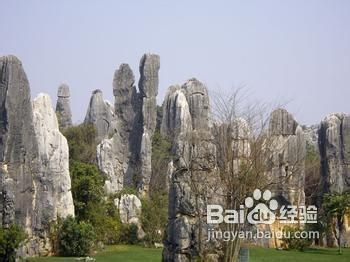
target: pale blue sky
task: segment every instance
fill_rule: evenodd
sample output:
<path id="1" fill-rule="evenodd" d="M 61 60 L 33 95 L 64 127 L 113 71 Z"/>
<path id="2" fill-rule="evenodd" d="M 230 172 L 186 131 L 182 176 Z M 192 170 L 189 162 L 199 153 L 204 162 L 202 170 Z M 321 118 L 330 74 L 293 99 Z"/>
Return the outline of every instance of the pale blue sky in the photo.
<path id="1" fill-rule="evenodd" d="M 41 92 L 49 93 L 55 103 L 57 86 L 64 81 L 70 86 L 74 122 L 83 121 L 92 90 L 99 88 L 103 90 L 105 98 L 113 102 L 112 82 L 115 69 L 122 63 L 129 63 L 138 79 L 138 65 L 143 52 L 153 52 L 159 54 L 161 59 L 159 104 L 170 84 L 181 84 L 191 77 L 196 77 L 206 83 L 208 88 L 228 90 L 234 86 L 245 85 L 255 99 L 278 102 L 292 100 L 287 107 L 301 123 L 318 123 L 326 114 L 337 111 L 350 112 L 350 1 L 344 0 L 288 0 L 196 1 L 150 1 L 67 1 L 0 0 L 0 55 L 13 54 L 21 58 L 31 85 L 32 97 Z"/>

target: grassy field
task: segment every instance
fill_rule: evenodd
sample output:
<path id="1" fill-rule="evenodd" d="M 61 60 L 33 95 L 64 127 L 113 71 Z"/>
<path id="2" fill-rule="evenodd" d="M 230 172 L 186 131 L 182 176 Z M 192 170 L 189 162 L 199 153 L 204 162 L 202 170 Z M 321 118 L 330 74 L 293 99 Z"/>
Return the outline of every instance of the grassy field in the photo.
<path id="1" fill-rule="evenodd" d="M 350 261 L 350 249 L 344 249 L 342 255 L 339 256 L 336 249 L 311 249 L 304 252 L 292 251 L 281 251 L 273 249 L 267 249 L 255 247 L 250 248 L 250 262 L 288 262 L 286 261 L 301 262 L 341 262 Z M 161 249 L 155 249 L 145 248 L 138 246 L 130 246 L 121 245 L 117 246 L 110 246 L 105 250 L 98 253 L 95 257 L 96 261 L 107 262 L 136 262 L 161 261 Z M 73 258 L 51 257 L 49 258 L 40 258 L 30 259 L 31 262 L 50 262 L 77 261 Z"/>

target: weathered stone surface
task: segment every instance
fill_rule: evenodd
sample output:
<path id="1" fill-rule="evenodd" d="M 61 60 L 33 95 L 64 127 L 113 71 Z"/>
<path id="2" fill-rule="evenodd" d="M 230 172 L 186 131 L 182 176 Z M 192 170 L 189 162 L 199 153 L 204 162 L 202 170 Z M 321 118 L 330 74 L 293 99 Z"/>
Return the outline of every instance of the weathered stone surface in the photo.
<path id="1" fill-rule="evenodd" d="M 105 138 L 107 138 L 115 133 L 116 129 L 116 119 L 114 111 L 114 107 L 107 101 L 103 99 L 102 91 L 97 89 L 92 92 L 92 94 L 87 112 L 84 123 L 94 125 L 96 129 L 97 133 L 97 140 L 100 141 Z"/>
<path id="2" fill-rule="evenodd" d="M 350 189 L 350 115 L 341 113 L 337 114 L 329 114 L 321 123 L 319 131 L 319 142 L 321 158 L 321 171 L 323 182 L 323 188 L 324 192 L 341 193 Z"/>
<path id="3" fill-rule="evenodd" d="M 0 223 L 5 226 L 14 222 L 20 224 L 28 234 L 30 240 L 20 250 L 20 254 L 48 254 L 51 250 L 47 229 L 50 222 L 57 219 L 57 216 L 64 216 L 72 212 L 69 180 L 64 182 L 67 177 L 68 162 L 63 161 L 68 158 L 68 151 L 67 144 L 64 144 L 65 139 L 59 134 L 57 120 L 51 106 L 47 108 L 40 107 L 34 116 L 30 99 L 30 93 L 29 84 L 21 63 L 15 56 L 0 57 L 0 162 L 1 166 L 0 201 Z M 57 128 L 49 132 L 50 127 Z M 43 116 L 49 112 L 50 116 Z"/>
<path id="4" fill-rule="evenodd" d="M 64 129 L 65 128 L 70 127 L 72 124 L 72 117 L 70 105 L 70 91 L 68 85 L 64 84 L 63 84 L 59 86 L 57 96 L 58 96 L 57 101 L 56 108 L 56 112 L 58 119 L 60 128 Z"/>
<path id="5" fill-rule="evenodd" d="M 192 117 L 192 125 L 193 129 L 202 129 L 204 130 L 209 128 L 209 98 L 207 89 L 203 83 L 194 78 L 192 78 L 185 83 L 182 87 L 186 96 L 188 102 L 190 113 Z"/>
<path id="6" fill-rule="evenodd" d="M 65 217 L 69 215 L 74 216 L 74 206 L 71 191 L 71 181 L 69 171 L 69 153 L 67 139 L 60 133 L 57 118 L 52 106 L 51 100 L 49 96 L 45 94 L 40 94 L 33 101 L 34 128 L 36 137 L 38 143 L 40 167 L 41 183 L 44 189 L 42 193 L 40 202 L 43 212 L 44 218 L 52 221 L 57 219 L 57 217 Z"/>
<path id="7" fill-rule="evenodd" d="M 128 152 L 124 143 L 125 142 L 118 133 L 115 133 L 111 139 L 104 139 L 97 147 L 97 164 L 99 169 L 105 176 L 105 183 L 104 187 L 105 191 L 109 194 L 113 194 L 118 192 L 123 189 L 124 185 L 124 178 L 127 173 L 129 165 L 129 160 L 128 155 L 124 154 L 124 152 Z"/>
<path id="8" fill-rule="evenodd" d="M 115 199 L 114 202 L 119 211 L 121 222 L 124 224 L 133 224 L 137 225 L 138 229 L 138 238 L 141 239 L 145 236 L 145 234 L 142 228 L 141 222 L 141 218 L 142 206 L 140 199 L 135 195 L 131 194 L 124 194 L 119 198 Z"/>
<path id="9" fill-rule="evenodd" d="M 277 109 L 272 112 L 270 116 L 269 129 L 269 130 L 270 135 L 276 136 L 283 135 L 294 135 L 298 124 L 294 119 L 292 115 L 287 111 L 283 109 Z"/>
<path id="10" fill-rule="evenodd" d="M 105 139 L 98 145 L 97 150 L 98 167 L 106 175 L 105 188 L 108 193 L 115 193 L 119 191 L 125 186 L 134 187 L 134 176 L 138 168 L 137 165 L 141 148 L 142 130 L 141 105 L 142 100 L 134 85 L 135 80 L 133 73 L 128 64 L 122 64 L 114 74 L 113 87 L 113 91 L 115 98 L 115 114 L 117 119 L 116 126 L 116 131 L 111 139 Z"/>
<path id="11" fill-rule="evenodd" d="M 185 95 L 183 91 L 180 86 L 171 86 L 166 94 L 165 99 L 163 105 L 163 118 L 161 128 L 161 135 L 169 137 L 172 141 L 176 139 L 179 134 L 184 134 L 188 133 L 192 131 L 192 118 L 189 110 L 189 106 Z"/>
<path id="12" fill-rule="evenodd" d="M 294 205 L 303 205 L 305 201 L 304 184 L 305 186 L 305 167 L 306 145 L 305 135 L 300 125 L 294 120 L 293 116 L 284 109 L 277 109 L 272 112 L 270 116 L 269 133 L 270 137 L 267 142 L 270 148 L 271 176 L 272 179 L 276 184 L 274 191 L 276 197 L 281 198 L 281 201 L 286 201 Z"/>
<path id="13" fill-rule="evenodd" d="M 111 139 L 102 141 L 98 146 L 97 153 L 99 169 L 106 175 L 106 190 L 110 193 L 114 193 L 120 190 L 125 186 L 136 188 L 140 194 L 147 194 L 149 190 L 149 186 L 152 172 L 151 166 L 152 146 L 152 139 L 156 124 L 157 111 L 156 98 L 158 91 L 158 86 L 159 56 L 152 54 L 145 54 L 140 61 L 140 76 L 139 87 L 140 93 L 138 93 L 134 84 L 135 80 L 133 73 L 128 64 L 121 64 L 119 68 L 115 73 L 113 83 L 113 91 L 115 98 L 115 112 L 117 120 L 116 127 L 116 133 Z"/>
<path id="14" fill-rule="evenodd" d="M 140 160 L 141 167 L 140 168 L 140 178 L 136 185 L 138 190 L 142 195 L 148 194 L 151 177 L 152 173 L 151 166 L 152 144 L 152 139 L 156 126 L 157 108 L 156 97 L 158 93 L 158 88 L 159 80 L 158 73 L 160 66 L 160 59 L 158 55 L 152 54 L 145 54 L 141 59 L 139 68 L 140 72 L 139 88 L 142 99 L 142 118 L 143 132 L 141 141 Z"/>
<path id="15" fill-rule="evenodd" d="M 308 126 L 303 126 L 303 130 L 304 132 L 307 145 L 312 147 L 317 152 L 319 151 L 318 142 L 318 131 L 320 126 L 318 125 L 312 125 Z"/>
<path id="16" fill-rule="evenodd" d="M 220 203 L 219 197 L 218 178 L 215 173 L 217 163 L 216 156 L 216 147 L 212 142 L 209 128 L 209 107 L 209 100 L 205 86 L 198 81 L 192 79 L 182 87 L 174 86 L 169 88 L 163 106 L 162 134 L 171 138 L 174 157 L 169 166 L 170 177 L 169 194 L 169 207 L 167 232 L 163 254 L 163 261 L 190 261 L 199 254 L 199 242 L 202 243 L 202 252 L 207 257 L 221 252 L 220 245 L 213 241 L 206 242 L 209 225 L 206 222 L 206 204 L 211 203 Z M 189 172 L 190 168 L 195 171 Z"/>
<path id="17" fill-rule="evenodd" d="M 139 224 L 140 222 L 140 218 L 142 209 L 142 205 L 140 200 L 136 195 L 130 194 L 124 194 L 126 195 L 122 195 L 120 199 L 116 199 L 115 202 L 116 205 L 119 210 L 121 222 L 124 223 L 132 223 Z"/>

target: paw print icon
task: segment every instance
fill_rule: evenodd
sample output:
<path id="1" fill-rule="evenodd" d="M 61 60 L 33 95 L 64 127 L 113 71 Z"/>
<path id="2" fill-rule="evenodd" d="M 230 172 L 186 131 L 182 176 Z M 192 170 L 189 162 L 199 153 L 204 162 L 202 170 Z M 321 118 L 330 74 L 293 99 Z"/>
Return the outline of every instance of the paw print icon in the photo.
<path id="1" fill-rule="evenodd" d="M 274 211 L 278 209 L 278 204 L 276 200 L 272 199 L 271 200 L 272 195 L 271 191 L 267 190 L 262 193 L 259 189 L 255 189 L 253 193 L 253 197 L 247 197 L 245 200 L 245 206 L 248 208 L 253 208 L 247 215 L 247 221 L 251 224 L 271 224 L 275 222 L 276 218 Z M 258 202 L 254 207 L 254 202 L 256 201 L 260 201 L 261 198 L 266 201 L 267 201 L 268 205 L 264 203 L 260 203 Z"/>

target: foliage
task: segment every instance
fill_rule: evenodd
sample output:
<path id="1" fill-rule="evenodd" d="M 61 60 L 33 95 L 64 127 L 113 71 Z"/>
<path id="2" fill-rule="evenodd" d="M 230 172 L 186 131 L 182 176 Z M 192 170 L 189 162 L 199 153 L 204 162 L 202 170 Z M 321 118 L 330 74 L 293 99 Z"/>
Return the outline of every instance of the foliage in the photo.
<path id="1" fill-rule="evenodd" d="M 69 215 L 67 218 L 59 222 L 58 229 L 58 244 L 59 254 L 65 256 L 84 256 L 88 255 L 91 251 L 94 243 L 95 237 L 95 233 L 92 225 L 86 222 L 82 221 L 78 222 L 76 219 Z"/>
<path id="2" fill-rule="evenodd" d="M 8 261 L 10 262 L 15 261 L 16 255 L 16 250 L 19 246 L 27 237 L 27 236 L 24 231 L 21 227 L 15 224 L 11 225 L 7 228 L 0 227 L 0 261 Z"/>
<path id="3" fill-rule="evenodd" d="M 314 204 L 320 199 L 322 192 L 323 191 L 319 190 L 321 177 L 320 174 L 320 158 L 319 154 L 315 148 L 311 145 L 307 144 L 306 148 L 305 169 L 305 192 L 306 204 Z"/>
<path id="4" fill-rule="evenodd" d="M 78 220 L 88 220 L 91 218 L 91 214 L 95 212 L 97 208 L 101 205 L 104 195 L 103 187 L 104 183 L 103 178 L 95 165 L 83 163 L 72 161 L 70 167 L 70 171 L 72 183 L 72 191 L 75 208 L 76 215 Z"/>
<path id="5" fill-rule="evenodd" d="M 149 199 L 142 199 L 142 210 L 141 221 L 146 235 L 144 240 L 150 244 L 154 244 L 156 242 L 162 242 L 163 233 L 166 227 L 168 216 L 168 198 L 167 194 L 153 193 Z"/>
<path id="6" fill-rule="evenodd" d="M 71 160 L 77 161 L 85 163 L 96 163 L 96 145 L 97 147 L 96 134 L 97 134 L 96 129 L 92 124 L 80 124 L 80 125 L 67 128 L 62 132 L 67 139 L 69 147 L 69 155 Z"/>
<path id="7" fill-rule="evenodd" d="M 156 192 L 163 192 L 166 187 L 166 180 L 167 178 L 166 173 L 168 168 L 168 164 L 170 161 L 172 156 L 171 151 L 171 142 L 166 138 L 161 135 L 159 130 L 156 130 L 153 136 L 152 147 L 152 173 L 150 185 L 151 191 Z"/>
<path id="8" fill-rule="evenodd" d="M 283 228 L 283 236 L 282 240 L 284 243 L 287 249 L 292 250 L 296 250 L 303 251 L 307 248 L 312 244 L 312 241 L 310 239 L 298 238 L 294 237 L 296 232 L 299 232 L 303 230 L 299 227 L 298 227 L 287 226 Z"/>
<path id="9" fill-rule="evenodd" d="M 113 199 L 117 199 L 116 198 L 120 199 L 122 195 L 130 194 L 137 195 L 137 191 L 133 188 L 127 187 L 125 187 L 117 193 L 113 195 Z"/>
<path id="10" fill-rule="evenodd" d="M 76 162 L 71 162 L 71 167 L 70 167 L 72 183 L 72 191 L 76 216 L 78 221 L 86 221 L 92 224 L 96 230 L 96 240 L 108 244 L 112 244 L 117 243 L 119 236 L 120 222 L 117 210 L 113 202 L 113 198 L 106 198 L 103 187 L 104 183 L 103 176 L 98 171 L 95 165 Z"/>

